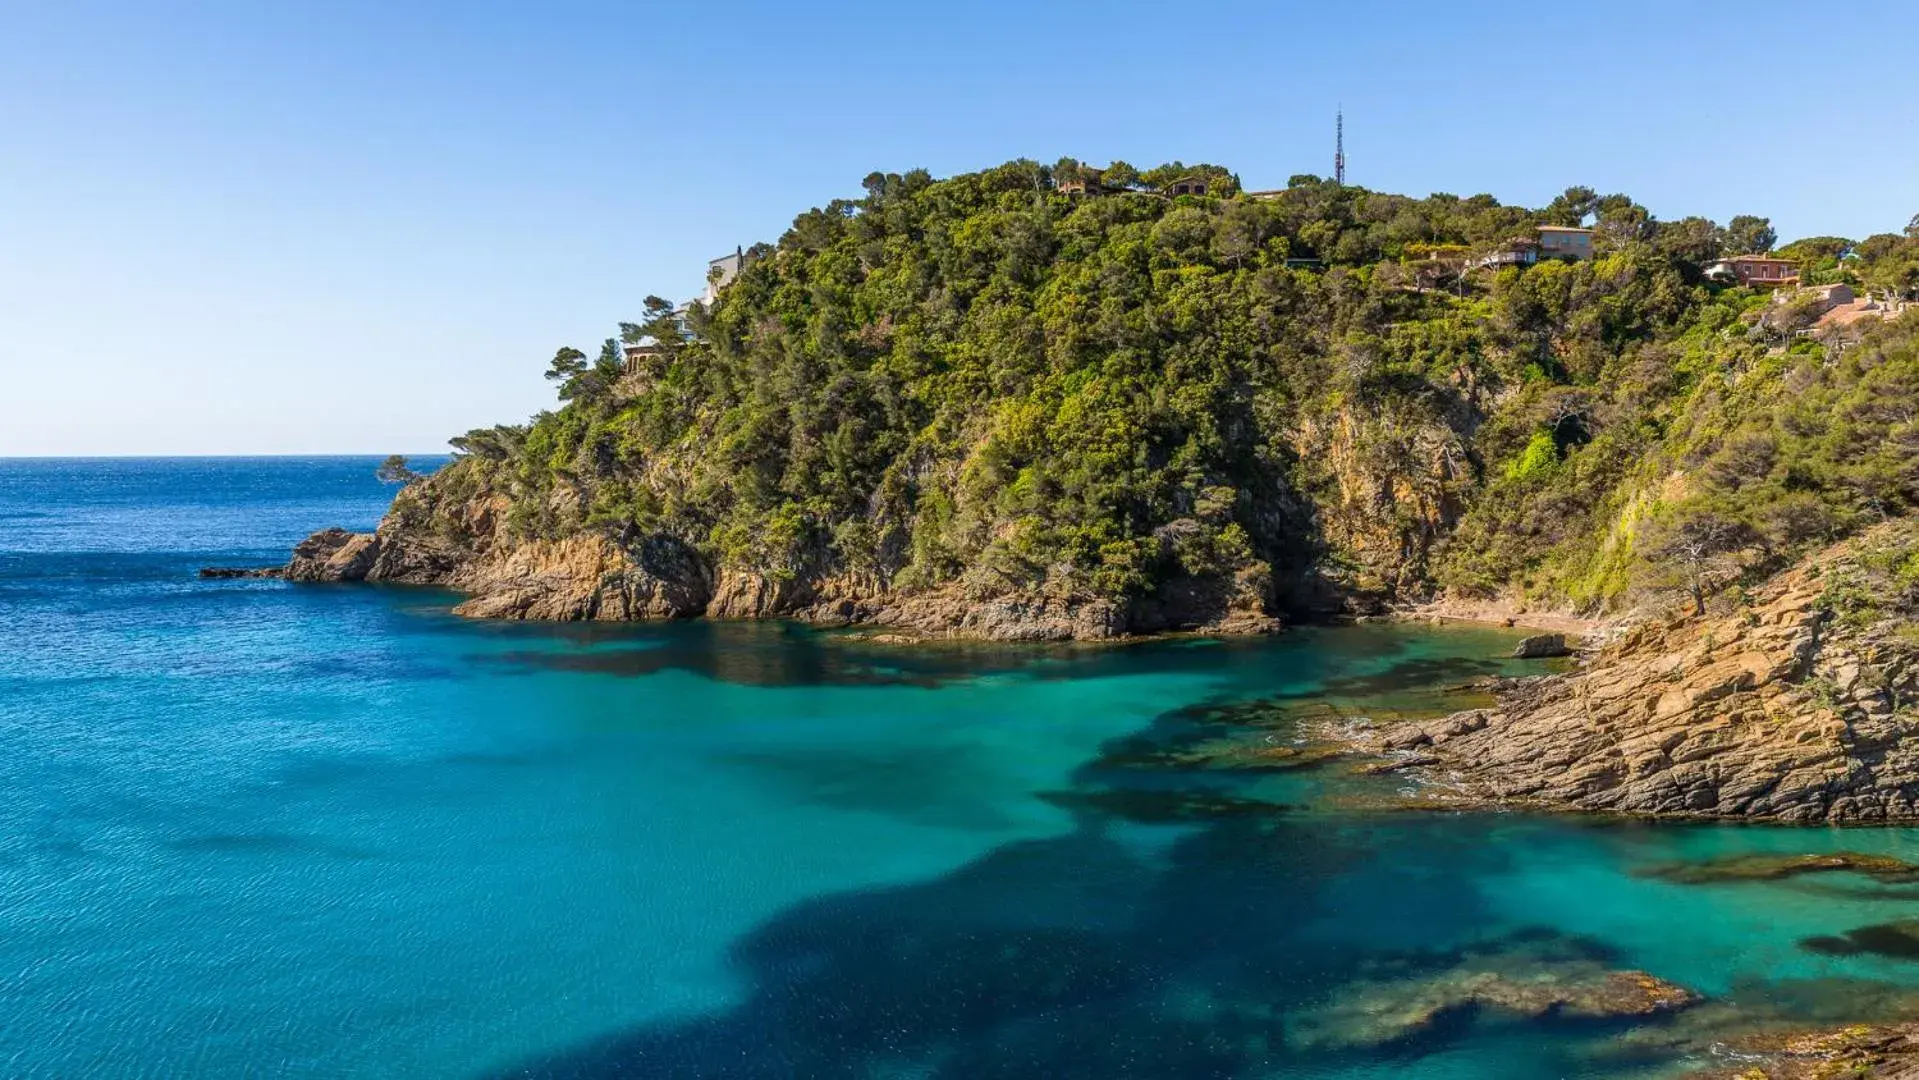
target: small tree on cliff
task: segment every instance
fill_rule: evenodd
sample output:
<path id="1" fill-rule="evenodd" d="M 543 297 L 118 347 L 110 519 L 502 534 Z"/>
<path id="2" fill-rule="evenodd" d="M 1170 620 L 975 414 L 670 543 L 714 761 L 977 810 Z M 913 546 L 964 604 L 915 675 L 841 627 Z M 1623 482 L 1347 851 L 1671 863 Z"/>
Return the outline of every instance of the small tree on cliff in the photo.
<path id="1" fill-rule="evenodd" d="M 411 469 L 405 455 L 394 454 L 387 457 L 376 469 L 376 477 L 384 483 L 407 485 L 423 479 L 423 475 Z"/>
<path id="2" fill-rule="evenodd" d="M 1689 596 L 1695 617 L 1705 615 L 1707 595 L 1737 572 L 1736 555 L 1762 543 L 1758 532 L 1749 522 L 1721 509 L 1705 506 L 1682 508 L 1655 522 L 1647 531 L 1643 557 L 1669 580 L 1673 581 Z"/>

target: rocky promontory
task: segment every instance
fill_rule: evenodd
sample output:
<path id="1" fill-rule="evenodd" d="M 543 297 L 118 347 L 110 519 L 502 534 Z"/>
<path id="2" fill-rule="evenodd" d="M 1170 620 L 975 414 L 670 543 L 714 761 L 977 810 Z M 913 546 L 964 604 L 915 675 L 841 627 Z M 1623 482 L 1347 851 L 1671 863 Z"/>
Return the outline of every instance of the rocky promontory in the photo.
<path id="1" fill-rule="evenodd" d="M 377 582 L 441 586 L 467 594 L 454 613 L 477 618 L 559 621 L 637 621 L 686 618 L 787 619 L 831 626 L 872 625 L 925 636 L 1038 641 L 1099 640 L 1175 629 L 1240 634 L 1271 633 L 1281 625 L 1268 610 L 1270 581 L 1256 569 L 1213 580 L 1184 580 L 1131 602 L 1086 593 L 984 589 L 956 581 L 925 589 L 900 588 L 876 574 L 829 568 L 782 570 L 718 566 L 692 544 L 673 536 L 589 527 L 554 538 L 521 535 L 508 528 L 509 500 L 486 491 L 465 491 L 456 476 L 420 480 L 402 490 L 389 513 L 372 534 L 326 528 L 298 544 L 282 574 L 289 582 Z"/>
<path id="2" fill-rule="evenodd" d="M 1919 652 L 1892 585 L 1914 541 L 1910 524 L 1885 527 L 1827 551 L 1773 578 L 1713 614 L 1649 621 L 1625 631 L 1571 672 L 1499 682 L 1494 706 L 1353 735 L 1367 749 L 1416 763 L 1407 772 L 1424 778 L 1436 799 L 1469 803 L 1504 803 L 1640 814 L 1765 818 L 1795 822 L 1865 822 L 1919 818 Z"/>

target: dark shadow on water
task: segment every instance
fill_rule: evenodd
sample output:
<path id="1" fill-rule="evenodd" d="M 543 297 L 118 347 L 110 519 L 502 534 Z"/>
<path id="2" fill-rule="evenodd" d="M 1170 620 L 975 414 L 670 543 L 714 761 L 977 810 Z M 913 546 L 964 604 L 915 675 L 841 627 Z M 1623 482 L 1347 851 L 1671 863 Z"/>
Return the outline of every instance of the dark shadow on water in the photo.
<path id="1" fill-rule="evenodd" d="M 1248 1077 L 1347 1060 L 1392 1063 L 1453 1046 L 1473 1027 L 1472 1015 L 1454 1016 L 1395 1043 L 1358 1050 L 1299 1050 L 1287 1046 L 1288 1016 L 1378 965 L 1362 948 L 1302 932 L 1312 921 L 1339 914 L 1326 906 L 1321 885 L 1383 856 L 1381 851 L 1345 845 L 1284 815 L 1229 813 L 1168 834 L 1178 839 L 1152 855 L 1118 841 L 1110 817 L 1082 808 L 1077 829 L 1059 838 L 1012 842 L 932 881 L 821 897 L 792 906 L 735 942 L 730 955 L 748 988 L 739 1004 L 696 1017 L 649 1023 L 509 1068 L 500 1077 L 582 1080 L 640 1077 L 745 1078 L 915 1076 L 950 1078 Z M 1467 920 L 1489 919 L 1472 887 L 1442 882 L 1409 904 L 1449 903 Z M 1409 972 L 1443 968 L 1485 951 L 1433 948 L 1394 961 Z M 1542 945 L 1523 936 L 1491 946 L 1537 953 Z M 1562 947 L 1582 955 L 1606 956 L 1599 946 L 1573 943 Z"/>
<path id="2" fill-rule="evenodd" d="M 686 1077 L 863 1077 L 888 1074 L 964 1077 L 1230 1076 L 1270 1055 L 1281 1039 L 1278 1006 L 1297 992 L 1302 957 L 1274 930 L 1298 923 L 1312 911 L 1312 892 L 1233 879 L 1265 875 L 1205 856 L 1210 841 L 1195 837 L 1176 844 L 1166 866 L 1152 865 L 1090 825 L 1059 839 L 1012 843 L 932 882 L 821 898 L 791 908 L 736 943 L 732 959 L 751 980 L 750 996 L 735 1008 L 693 1020 L 650 1025 L 511 1070 L 502 1075 L 545 1078 Z M 1303 837 L 1248 818 L 1210 826 L 1202 835 L 1290 847 L 1293 858 L 1312 859 Z M 1194 992 L 1213 997 L 1203 1010 L 1180 1004 Z"/>
<path id="3" fill-rule="evenodd" d="M 947 645 L 877 646 L 792 624 L 687 622 L 662 626 L 599 628 L 571 625 L 538 628 L 544 648 L 510 651 L 481 661 L 529 671 L 552 671 L 636 677 L 674 670 L 691 672 L 714 680 L 753 686 L 936 686 L 979 675 L 1022 670 L 1036 663 L 1072 657 L 1072 647 L 951 646 Z M 570 648 L 552 649 L 553 641 Z"/>
<path id="4" fill-rule="evenodd" d="M 884 644 L 860 636 L 791 623 L 690 621 L 660 624 L 488 624 L 473 631 L 504 642 L 525 642 L 529 647 L 475 657 L 477 662 L 527 671 L 556 671 L 636 677 L 669 670 L 689 671 L 717 680 L 756 686 L 939 686 L 965 679 L 1016 672 L 1035 680 L 1192 673 L 1292 685 L 1301 693 L 1357 696 L 1473 679 L 1502 669 L 1492 642 L 1455 638 L 1469 655 L 1457 657 L 1402 655 L 1412 644 L 1447 632 L 1415 628 L 1348 628 L 1299 630 L 1269 638 L 1171 638 L 1109 643 L 1020 643 L 965 641 Z M 1379 666 L 1381 670 L 1355 674 L 1351 668 Z"/>

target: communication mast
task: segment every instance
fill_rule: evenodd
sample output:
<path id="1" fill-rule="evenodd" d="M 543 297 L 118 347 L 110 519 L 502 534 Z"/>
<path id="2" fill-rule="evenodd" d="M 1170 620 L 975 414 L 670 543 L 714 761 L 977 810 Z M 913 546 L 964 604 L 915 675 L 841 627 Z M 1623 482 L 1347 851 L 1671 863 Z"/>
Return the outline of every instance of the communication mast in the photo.
<path id="1" fill-rule="evenodd" d="M 1345 159 L 1343 149 L 1343 105 L 1336 113 L 1336 129 L 1335 180 L 1336 185 L 1343 186 L 1345 173 Z"/>

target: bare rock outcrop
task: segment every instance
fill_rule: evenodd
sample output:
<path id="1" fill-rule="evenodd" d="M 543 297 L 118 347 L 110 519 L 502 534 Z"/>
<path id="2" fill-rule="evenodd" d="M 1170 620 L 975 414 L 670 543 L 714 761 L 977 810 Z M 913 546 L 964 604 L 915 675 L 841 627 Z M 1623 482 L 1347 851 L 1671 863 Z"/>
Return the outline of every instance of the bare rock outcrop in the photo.
<path id="1" fill-rule="evenodd" d="M 471 617 L 577 621 L 628 621 L 690 617 L 704 612 L 712 594 L 713 582 L 703 562 L 687 546 L 668 538 L 650 538 L 629 546 L 599 534 L 585 533 L 558 540 L 539 540 L 501 547 L 452 573 L 444 583 L 471 595 L 454 612 Z"/>
<path id="2" fill-rule="evenodd" d="M 1727 615 L 1640 626 L 1600 651 L 1583 671 L 1502 682 L 1494 706 L 1355 736 L 1379 750 L 1418 753 L 1432 761 L 1418 771 L 1441 797 L 1480 802 L 1517 802 L 1587 810 L 1669 815 L 1754 817 L 1804 822 L 1919 818 L 1919 667 L 1912 649 L 1890 636 L 1843 625 L 1831 617 L 1823 596 L 1838 549 L 1775 578 L 1752 595 L 1749 604 Z"/>
<path id="3" fill-rule="evenodd" d="M 286 580 L 297 582 L 349 582 L 366 580 L 379 554 L 380 542 L 375 534 L 350 532 L 342 528 L 334 527 L 317 532 L 295 546 L 291 559 L 282 573 Z"/>

